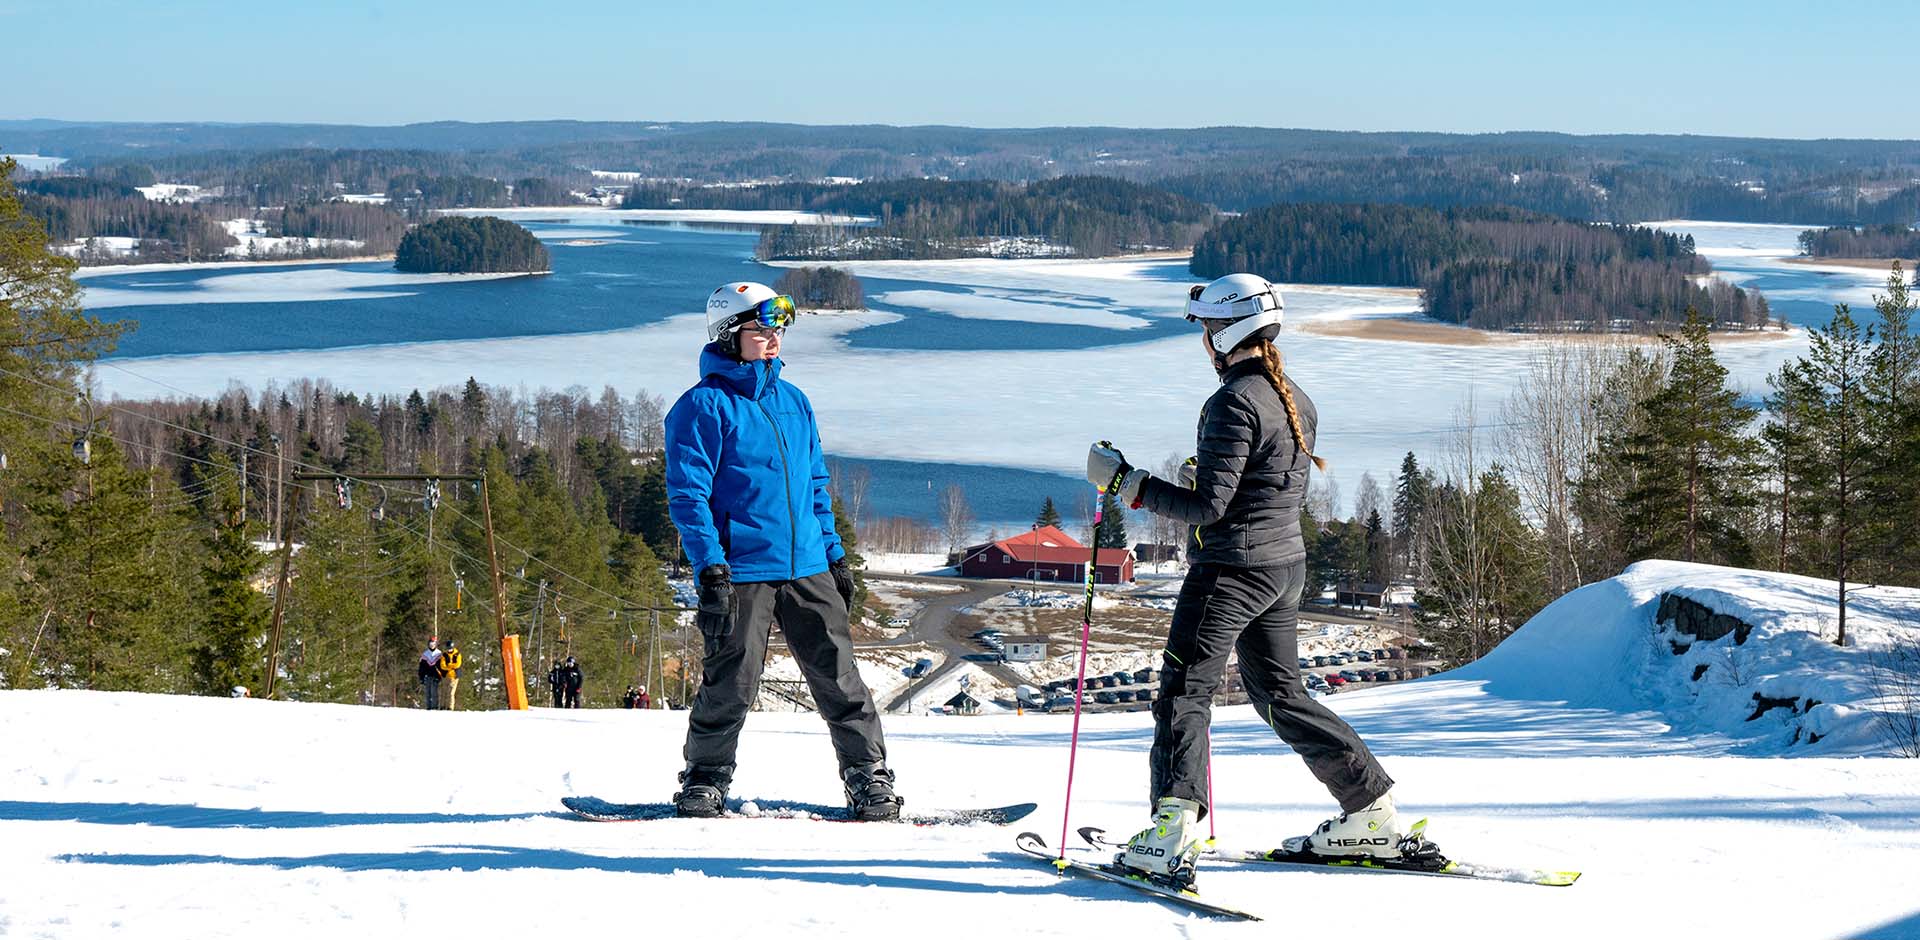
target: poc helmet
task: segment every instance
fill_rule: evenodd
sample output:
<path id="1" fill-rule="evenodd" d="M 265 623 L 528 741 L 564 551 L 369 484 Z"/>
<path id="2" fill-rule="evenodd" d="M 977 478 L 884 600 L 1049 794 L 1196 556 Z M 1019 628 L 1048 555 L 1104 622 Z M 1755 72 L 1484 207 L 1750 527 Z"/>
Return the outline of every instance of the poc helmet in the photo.
<path id="1" fill-rule="evenodd" d="M 1203 322 L 1208 330 L 1210 343 L 1217 356 L 1223 356 L 1238 347 L 1262 340 L 1271 340 L 1279 333 L 1283 319 L 1283 299 L 1277 287 L 1258 275 L 1239 273 L 1221 277 L 1205 285 L 1195 285 L 1190 290 L 1185 312 L 1187 320 Z"/>
<path id="2" fill-rule="evenodd" d="M 745 325 L 756 320 L 766 327 L 783 327 L 791 324 L 795 311 L 791 297 L 778 294 L 770 287 L 756 282 L 732 282 L 715 289 L 709 297 L 706 307 L 707 329 L 710 341 L 717 341 L 729 336 Z"/>

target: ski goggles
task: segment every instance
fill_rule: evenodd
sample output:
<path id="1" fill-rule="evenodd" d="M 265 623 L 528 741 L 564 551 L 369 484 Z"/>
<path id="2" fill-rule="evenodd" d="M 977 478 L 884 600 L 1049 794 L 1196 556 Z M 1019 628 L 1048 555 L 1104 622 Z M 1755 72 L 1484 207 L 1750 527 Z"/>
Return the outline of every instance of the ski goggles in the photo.
<path id="1" fill-rule="evenodd" d="M 761 302 L 742 312 L 739 327 L 755 325 L 762 329 L 784 329 L 792 324 L 796 316 L 796 308 L 790 295 L 777 295 Z"/>
<path id="2" fill-rule="evenodd" d="M 1185 319 L 1190 322 L 1205 320 L 1236 320 L 1254 316 L 1266 312 L 1284 309 L 1278 294 L 1270 291 L 1235 300 L 1229 303 L 1209 303 L 1196 300 L 1186 301 Z"/>

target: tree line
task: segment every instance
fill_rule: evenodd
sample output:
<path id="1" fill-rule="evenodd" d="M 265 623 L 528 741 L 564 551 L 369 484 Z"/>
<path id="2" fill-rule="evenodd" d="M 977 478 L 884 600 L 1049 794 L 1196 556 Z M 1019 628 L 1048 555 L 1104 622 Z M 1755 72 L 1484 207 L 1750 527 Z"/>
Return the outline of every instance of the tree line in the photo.
<path id="1" fill-rule="evenodd" d="M 1064 177 L 1025 184 L 923 180 L 892 181 L 839 187 L 777 187 L 757 199 L 766 207 L 800 208 L 873 217 L 873 225 L 768 227 L 762 234 L 757 252 L 762 259 L 875 258 L 945 258 L 983 255 L 998 256 L 1058 252 L 1090 257 L 1192 245 L 1213 218 L 1212 209 L 1144 185 L 1104 177 Z M 741 190 L 718 189 L 716 198 L 731 203 L 742 201 Z"/>
<path id="2" fill-rule="evenodd" d="M 1908 220 L 1900 222 L 1862 228 L 1843 226 L 1800 232 L 1798 241 L 1801 251 L 1812 257 L 1920 259 L 1920 235 Z"/>
<path id="3" fill-rule="evenodd" d="M 1189 269 L 1207 279 L 1245 270 L 1282 282 L 1382 284 L 1421 287 L 1429 316 L 1486 329 L 1609 331 L 1677 323 L 1687 308 L 1697 309 L 1717 328 L 1751 328 L 1767 324 L 1769 314 L 1764 298 L 1717 282 L 1701 285 L 1696 277 L 1711 268 L 1694 250 L 1692 239 L 1644 227 L 1574 222 L 1502 206 L 1439 210 L 1400 204 L 1278 204 L 1223 221 L 1197 242 Z"/>

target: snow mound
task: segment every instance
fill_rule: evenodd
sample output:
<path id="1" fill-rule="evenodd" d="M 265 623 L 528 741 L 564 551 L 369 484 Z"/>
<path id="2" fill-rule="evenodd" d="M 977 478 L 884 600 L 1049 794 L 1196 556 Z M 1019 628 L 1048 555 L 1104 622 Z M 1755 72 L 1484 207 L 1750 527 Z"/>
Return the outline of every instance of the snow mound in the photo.
<path id="1" fill-rule="evenodd" d="M 1482 660 L 1445 674 L 1446 680 L 1484 683 L 1485 693 L 1502 698 L 1545 700 L 1623 712 L 1654 710 L 1680 732 L 1723 736 L 1739 754 L 1845 756 L 1885 753 L 1889 745 L 1882 731 L 1888 710 L 1903 707 L 1881 692 L 1893 684 L 1892 661 L 1900 651 L 1920 648 L 1920 588 L 1856 587 L 1849 594 L 1847 646 L 1838 646 L 1837 582 L 1802 576 L 1670 561 L 1647 561 L 1633 565 L 1617 577 L 1582 587 L 1554 601 Z M 1709 637 L 1701 624 L 1714 614 L 1729 632 Z"/>

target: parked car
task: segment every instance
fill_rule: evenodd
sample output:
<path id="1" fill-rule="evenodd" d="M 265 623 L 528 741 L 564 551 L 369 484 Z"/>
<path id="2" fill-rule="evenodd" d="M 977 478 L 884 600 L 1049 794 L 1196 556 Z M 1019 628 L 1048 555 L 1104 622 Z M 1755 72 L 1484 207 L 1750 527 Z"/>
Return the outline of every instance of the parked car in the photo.
<path id="1" fill-rule="evenodd" d="M 1348 670 L 1341 670 L 1337 675 L 1349 682 L 1355 682 L 1360 681 L 1358 675 L 1352 671 Z"/>
<path id="2" fill-rule="evenodd" d="M 1301 656 L 1298 660 L 1298 668 L 1303 670 L 1310 667 L 1311 663 L 1309 659 Z"/>
<path id="3" fill-rule="evenodd" d="M 1149 683 L 1155 681 L 1158 677 L 1156 671 L 1151 668 L 1143 668 L 1133 672 L 1133 679 L 1138 683 Z"/>
<path id="4" fill-rule="evenodd" d="M 1157 690 L 1151 686 L 1137 690 L 1135 695 L 1136 701 L 1145 702 L 1152 702 L 1157 696 Z"/>
<path id="5" fill-rule="evenodd" d="M 919 658 L 910 666 L 902 670 L 908 678 L 920 678 L 926 675 L 933 667 L 933 660 L 929 658 Z"/>
<path id="6" fill-rule="evenodd" d="M 1130 673 L 1123 671 L 1117 671 L 1112 674 L 1112 678 L 1120 685 L 1124 686 L 1133 684 L 1133 679 Z"/>
<path id="7" fill-rule="evenodd" d="M 1348 680 L 1338 674 L 1333 674 L 1326 677 L 1325 682 L 1331 687 L 1338 687 L 1347 684 Z"/>
<path id="8" fill-rule="evenodd" d="M 1073 696 L 1070 694 L 1050 697 L 1046 703 L 1046 710 L 1050 712 L 1058 711 L 1069 710 L 1073 707 Z"/>
<path id="9" fill-rule="evenodd" d="M 1120 690 L 1113 693 L 1117 702 L 1122 703 L 1129 703 L 1135 700 L 1135 693 L 1131 690 Z"/>
<path id="10" fill-rule="evenodd" d="M 1312 665 L 1315 667 L 1324 667 L 1329 665 L 1327 656 L 1321 655 L 1316 655 L 1312 657 Z"/>
<path id="11" fill-rule="evenodd" d="M 1113 692 L 1107 691 L 1102 691 L 1094 695 L 1094 701 L 1099 704 L 1115 704 L 1117 701 Z"/>
<path id="12" fill-rule="evenodd" d="M 1374 672 L 1374 681 L 1383 682 L 1394 681 L 1395 677 L 1391 671 L 1387 670 L 1378 670 Z"/>
<path id="13" fill-rule="evenodd" d="M 1370 652 L 1363 650 L 1356 652 L 1355 657 L 1362 662 L 1371 662 L 1373 658 Z"/>

